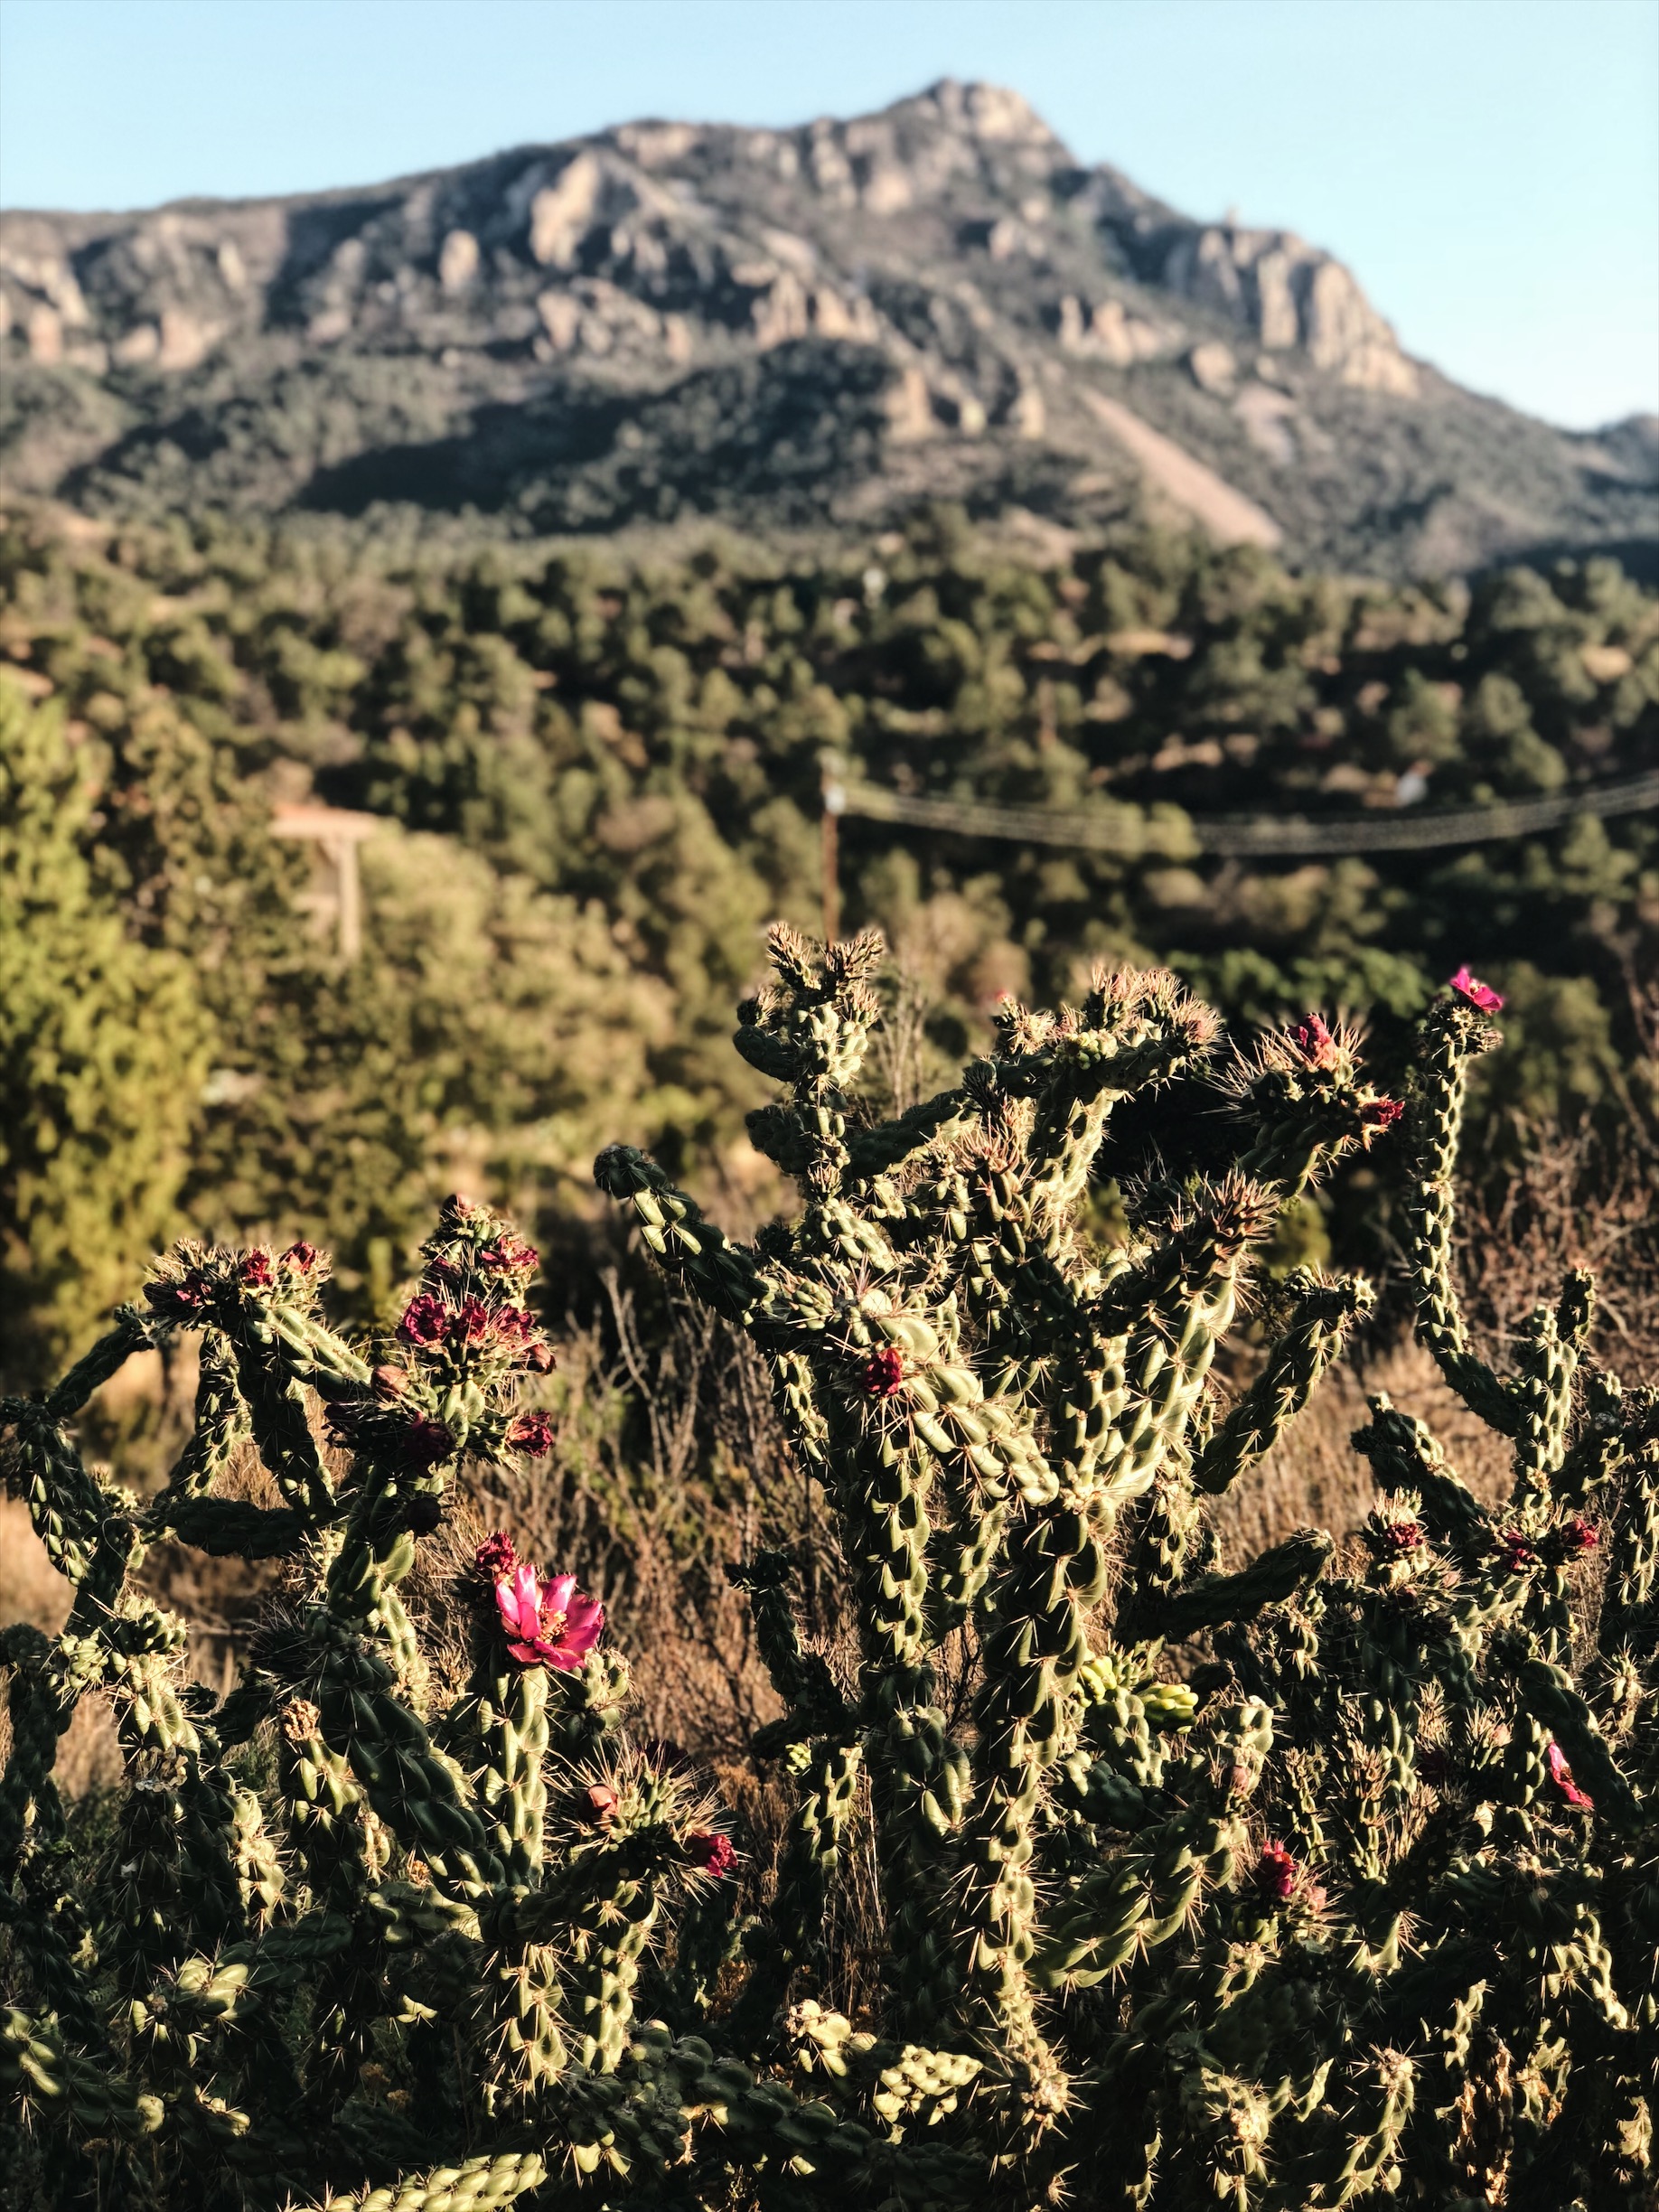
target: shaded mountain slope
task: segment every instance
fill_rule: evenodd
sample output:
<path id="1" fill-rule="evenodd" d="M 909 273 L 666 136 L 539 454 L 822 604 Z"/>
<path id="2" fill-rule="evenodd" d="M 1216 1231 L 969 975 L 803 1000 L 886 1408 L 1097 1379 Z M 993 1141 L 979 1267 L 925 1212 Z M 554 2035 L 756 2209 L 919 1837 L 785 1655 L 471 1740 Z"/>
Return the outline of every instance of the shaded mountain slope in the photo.
<path id="1" fill-rule="evenodd" d="M 876 116 L 776 131 L 648 122 L 365 189 L 113 216 L 14 213 L 0 219 L 0 460 L 7 484 L 108 512 L 208 504 L 254 516 L 300 508 L 359 514 L 382 501 L 484 513 L 522 531 L 581 532 L 717 515 L 755 529 L 865 525 L 923 496 L 957 498 L 982 514 L 1016 506 L 1087 528 L 1139 511 L 1279 548 L 1290 558 L 1396 572 L 1462 569 L 1536 549 L 1615 548 L 1636 563 L 1659 537 L 1659 442 L 1647 417 L 1590 438 L 1566 434 L 1461 389 L 1405 354 L 1344 265 L 1288 233 L 1193 222 L 1107 167 L 1083 168 L 1015 93 L 944 82 Z"/>

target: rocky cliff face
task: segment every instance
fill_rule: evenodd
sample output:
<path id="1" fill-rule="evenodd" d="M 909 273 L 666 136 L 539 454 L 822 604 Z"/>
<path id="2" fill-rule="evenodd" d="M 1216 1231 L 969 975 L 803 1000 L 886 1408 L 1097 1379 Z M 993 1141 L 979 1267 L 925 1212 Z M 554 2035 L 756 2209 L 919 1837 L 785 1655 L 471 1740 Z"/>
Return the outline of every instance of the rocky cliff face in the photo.
<path id="1" fill-rule="evenodd" d="M 486 511 L 516 529 L 574 531 L 719 513 L 757 528 L 858 524 L 928 494 L 1089 526 L 1138 508 L 1326 560 L 1455 568 L 1536 546 L 1573 547 L 1659 538 L 1659 468 L 1640 429 L 1580 441 L 1462 391 L 1409 357 L 1343 265 L 1289 233 L 1194 223 L 1108 168 L 1084 169 L 1015 93 L 944 82 L 878 115 L 774 132 L 651 122 L 361 191 L 107 216 L 12 213 L 0 220 L 1 435 L 8 483 L 104 509 L 207 503 L 262 514 L 296 507 L 359 512 L 380 501 Z"/>

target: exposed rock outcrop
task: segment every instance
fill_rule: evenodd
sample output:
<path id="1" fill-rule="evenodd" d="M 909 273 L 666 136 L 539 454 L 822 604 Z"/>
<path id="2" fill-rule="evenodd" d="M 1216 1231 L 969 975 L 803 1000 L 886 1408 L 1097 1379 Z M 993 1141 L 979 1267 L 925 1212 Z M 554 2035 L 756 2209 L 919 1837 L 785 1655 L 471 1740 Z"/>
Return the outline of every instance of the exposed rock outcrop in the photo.
<path id="1" fill-rule="evenodd" d="M 1107 167 L 1083 168 L 1015 92 L 945 81 L 879 114 L 775 131 L 650 121 L 369 189 L 111 216 L 14 213 L 0 218 L 0 348 L 18 397 L 0 429 L 9 478 L 106 509 L 202 500 L 252 512 L 400 499 L 500 511 L 508 528 L 594 529 L 698 511 L 740 513 L 748 524 L 859 519 L 930 493 L 1090 524 L 1205 486 L 1183 511 L 1308 557 L 1396 567 L 1551 546 L 1659 537 L 1649 440 L 1636 430 L 1579 441 L 1457 389 L 1407 355 L 1344 265 L 1287 231 L 1193 222 Z"/>

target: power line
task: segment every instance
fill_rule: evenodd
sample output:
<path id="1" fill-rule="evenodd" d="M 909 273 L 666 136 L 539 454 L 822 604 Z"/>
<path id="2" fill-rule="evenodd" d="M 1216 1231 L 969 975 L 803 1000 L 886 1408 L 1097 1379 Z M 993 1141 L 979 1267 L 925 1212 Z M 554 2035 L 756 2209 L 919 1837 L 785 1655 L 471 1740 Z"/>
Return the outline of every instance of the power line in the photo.
<path id="1" fill-rule="evenodd" d="M 962 835 L 1100 851 L 1123 858 L 1336 855 L 1372 851 L 1426 849 L 1503 840 L 1555 828 L 1581 816 L 1609 818 L 1659 809 L 1659 770 L 1607 785 L 1581 787 L 1533 799 L 1426 812 L 1308 817 L 1190 816 L 1170 804 L 1144 809 L 1100 800 L 1073 810 L 915 796 L 860 781 L 845 782 L 828 767 L 823 789 L 826 817 L 845 815 Z"/>

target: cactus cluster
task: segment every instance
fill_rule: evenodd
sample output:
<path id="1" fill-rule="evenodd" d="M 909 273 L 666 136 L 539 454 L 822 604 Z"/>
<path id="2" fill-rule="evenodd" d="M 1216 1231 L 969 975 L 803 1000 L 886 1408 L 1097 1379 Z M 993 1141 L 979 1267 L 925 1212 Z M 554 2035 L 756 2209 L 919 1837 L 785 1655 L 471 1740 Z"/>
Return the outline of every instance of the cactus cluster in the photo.
<path id="1" fill-rule="evenodd" d="M 468 1548 L 452 1502 L 460 1465 L 546 1447 L 520 1389 L 551 1359 L 522 1301 L 534 1258 L 497 1216 L 452 1201 L 394 1341 L 355 1349 L 318 1319 L 319 1255 L 181 1251 L 55 1392 L 5 1404 L 7 1478 L 76 1593 L 63 1634 L 7 1633 L 13 1748 L 0 1791 L 0 1905 L 9 1975 L 0 2062 L 17 2111 L 9 2149 L 49 2203 L 419 2212 L 486 2205 L 951 2207 L 1295 2212 L 1386 2194 L 1424 2207 L 1634 2212 L 1654 2201 L 1659 2018 L 1659 1401 L 1589 1356 L 1594 1285 L 1571 1274 L 1500 1374 L 1471 1345 L 1453 1279 L 1453 1173 L 1467 1065 L 1495 1041 L 1495 997 L 1463 970 L 1426 1017 L 1409 1100 L 1377 1093 L 1350 1034 L 1317 1017 L 1228 1059 L 1214 1017 L 1163 973 L 1099 974 L 1080 1008 L 999 1011 L 994 1047 L 950 1090 L 884 1123 L 859 1105 L 878 941 L 816 948 L 775 930 L 775 984 L 740 1009 L 739 1052 L 783 1092 L 749 1125 L 801 1202 L 747 1246 L 727 1240 L 643 1154 L 614 1146 L 595 1169 L 668 1275 L 753 1339 L 838 1542 L 856 1656 L 809 1633 L 786 1549 L 734 1563 L 783 1711 L 755 1742 L 791 1807 L 775 1867 L 737 1871 L 728 1823 L 678 1759 L 625 1736 L 626 1667 L 571 1579 L 520 1561 L 507 1533 Z M 1240 1568 L 1220 1557 L 1209 1507 L 1285 1433 L 1373 1298 L 1368 1284 L 1303 1270 L 1259 1296 L 1258 1257 L 1281 1211 L 1339 1158 L 1382 1137 L 1405 1146 L 1417 1328 L 1454 1392 L 1514 1447 L 1509 1503 L 1484 1505 L 1422 1422 L 1379 1396 L 1356 1439 L 1377 1493 L 1358 1540 L 1305 1530 Z M 197 1425 L 170 1482 L 145 1504 L 82 1465 L 74 1417 L 131 1350 L 187 1327 L 202 1335 Z M 182 1681 L 182 1631 L 135 1579 L 147 1543 L 284 1561 L 282 1592 L 226 1695 Z M 51 1770 L 77 1700 L 112 1691 L 127 1772 L 108 1846 L 84 1867 Z M 857 2020 L 830 2006 L 832 1906 L 857 1823 L 879 1868 L 881 1989 Z M 1120 1139 L 1116 1109 L 1174 1079 L 1211 1083 L 1232 1164 L 1221 1174 Z M 1242 1316 L 1261 1345 L 1254 1381 L 1226 1404 L 1211 1369 Z M 1128 1234 L 1092 1238 L 1090 1190 L 1105 1175 L 1126 1190 Z M 256 1451 L 281 1503 L 250 1504 L 220 1479 Z M 445 1645 L 408 1579 L 425 1547 L 422 1578 L 467 1630 Z"/>

